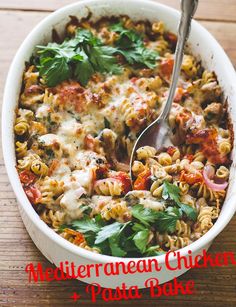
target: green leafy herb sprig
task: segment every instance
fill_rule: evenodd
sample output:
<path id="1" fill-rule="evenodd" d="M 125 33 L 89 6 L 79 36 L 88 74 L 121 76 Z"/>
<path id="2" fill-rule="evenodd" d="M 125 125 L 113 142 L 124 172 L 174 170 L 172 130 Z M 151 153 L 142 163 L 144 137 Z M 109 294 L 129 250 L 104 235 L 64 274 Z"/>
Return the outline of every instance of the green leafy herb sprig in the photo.
<path id="1" fill-rule="evenodd" d="M 141 204 L 134 205 L 131 209 L 132 216 L 132 220 L 125 223 L 121 223 L 116 221 L 111 223 L 103 220 L 99 214 L 95 218 L 85 217 L 83 219 L 74 221 L 69 225 L 62 226 L 61 230 L 65 227 L 69 227 L 84 234 L 86 240 L 90 246 L 100 248 L 101 252 L 104 254 L 122 257 L 127 256 L 155 256 L 163 253 L 159 246 L 148 246 L 148 239 L 151 231 L 157 231 L 161 233 L 174 233 L 176 229 L 176 224 L 179 219 L 183 218 L 185 214 L 189 219 L 196 220 L 197 214 L 196 210 L 190 206 L 180 202 L 180 189 L 176 186 L 166 181 L 164 181 L 163 193 L 162 198 L 168 202 L 168 207 L 163 211 L 156 211 L 150 208 L 146 208 Z"/>
<path id="2" fill-rule="evenodd" d="M 130 29 L 126 29 L 121 23 L 117 23 L 110 27 L 111 30 L 119 34 L 119 38 L 116 40 L 115 45 L 117 48 L 117 52 L 123 55 L 128 63 L 132 65 L 137 65 L 143 67 L 147 67 L 153 69 L 156 65 L 156 61 L 158 57 L 158 53 L 150 49 L 146 48 L 144 44 L 143 39 L 136 31 Z"/>
<path id="3" fill-rule="evenodd" d="M 54 43 L 50 43 L 46 46 L 38 46 L 39 62 L 39 73 L 44 79 L 47 85 L 50 87 L 54 86 L 61 82 L 70 78 L 74 78 L 80 82 L 84 86 L 87 84 L 91 76 L 96 72 L 118 74 L 122 72 L 122 68 L 118 65 L 116 57 L 114 55 L 117 49 L 110 46 L 103 45 L 101 41 L 88 30 L 78 28 L 74 38 L 64 40 L 64 42 L 60 44 Z"/>
<path id="4" fill-rule="evenodd" d="M 121 54 L 124 56 L 128 63 L 132 65 L 134 64 L 145 67 L 154 68 L 156 64 L 157 53 L 145 47 L 141 36 L 135 31 L 125 29 L 120 23 L 112 26 L 111 30 L 118 33 L 119 37 L 114 46 L 106 45 L 89 30 L 78 28 L 73 38 L 65 39 L 61 44 L 55 43 L 50 43 L 45 46 L 37 45 L 39 58 L 38 61 L 38 67 L 40 75 L 44 80 L 47 86 L 51 87 L 55 86 L 61 82 L 68 79 L 73 78 L 79 81 L 81 85 L 86 86 L 90 78 L 95 72 L 117 74 L 122 73 L 122 66 L 118 63 L 116 55 Z"/>
<path id="5" fill-rule="evenodd" d="M 188 218 L 194 221 L 196 221 L 197 216 L 197 212 L 195 208 L 191 207 L 190 205 L 184 204 L 180 201 L 180 191 L 179 187 L 170 183 L 166 181 L 164 181 L 163 187 L 163 191 L 162 198 L 166 200 L 170 200 L 180 208 L 180 209 L 187 217 Z"/>

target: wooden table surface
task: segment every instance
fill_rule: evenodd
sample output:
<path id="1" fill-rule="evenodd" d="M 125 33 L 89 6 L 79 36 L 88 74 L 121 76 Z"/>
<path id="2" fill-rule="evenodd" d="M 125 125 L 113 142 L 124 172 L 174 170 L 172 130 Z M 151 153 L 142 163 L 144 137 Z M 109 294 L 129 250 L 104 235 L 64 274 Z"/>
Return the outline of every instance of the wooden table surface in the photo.
<path id="1" fill-rule="evenodd" d="M 76 291 L 82 294 L 83 299 L 77 303 L 86 306 L 92 305 L 88 296 L 85 292 L 85 284 L 76 280 L 46 283 L 29 284 L 24 269 L 27 263 L 31 262 L 35 264 L 40 261 L 46 267 L 53 267 L 36 248 L 25 229 L 19 214 L 15 197 L 7 177 L 2 156 L 2 151 L 0 151 L 0 271 L 0 306 L 62 306 L 73 305 L 73 301 L 69 297 Z M 107 305 L 114 305 L 131 306 L 134 302 L 136 306 L 189 306 L 236 306 L 236 268 L 231 266 L 217 268 L 193 269 L 178 279 L 182 281 L 193 279 L 195 283 L 196 294 L 190 296 L 162 297 L 155 300 L 150 298 L 147 291 L 142 291 L 143 296 L 142 300 L 115 302 Z M 65 5 L 74 2 L 73 0 L 0 0 L 0 7 L 0 101 L 2 101 L 3 89 L 7 72 L 12 59 L 21 42 L 35 25 L 52 11 Z M 217 38 L 236 67 L 236 0 L 199 0 L 200 3 L 196 18 Z M 232 251 L 236 254 L 236 217 L 234 217 L 229 224 L 217 238 L 210 249 L 213 253 L 217 252 Z M 161 0 L 161 2 L 174 7 L 179 7 L 179 0 Z M 95 305 L 104 306 L 105 302 L 101 300 Z"/>

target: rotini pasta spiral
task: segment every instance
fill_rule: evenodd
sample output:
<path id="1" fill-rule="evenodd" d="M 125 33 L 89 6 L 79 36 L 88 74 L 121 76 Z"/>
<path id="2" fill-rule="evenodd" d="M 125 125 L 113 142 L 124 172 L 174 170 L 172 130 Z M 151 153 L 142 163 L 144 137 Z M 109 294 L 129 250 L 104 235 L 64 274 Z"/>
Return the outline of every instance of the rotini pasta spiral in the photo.
<path id="1" fill-rule="evenodd" d="M 164 153 L 160 153 L 157 158 L 158 158 L 158 161 L 161 165 L 166 166 L 170 165 L 172 164 L 172 160 L 171 156 L 167 153 L 163 152 Z"/>
<path id="2" fill-rule="evenodd" d="M 219 179 L 223 180 L 227 180 L 229 177 L 229 171 L 226 167 L 222 165 L 223 166 L 221 166 L 217 169 L 216 174 L 215 176 Z"/>
<path id="3" fill-rule="evenodd" d="M 159 198 L 161 197 L 163 190 L 163 186 L 160 182 L 160 180 L 156 180 L 156 181 L 152 183 L 150 190 L 153 196 Z"/>
<path id="4" fill-rule="evenodd" d="M 42 176 L 46 176 L 48 173 L 48 167 L 45 163 L 38 159 L 34 159 L 31 164 L 31 169 L 34 174 Z"/>
<path id="5" fill-rule="evenodd" d="M 152 147 L 148 146 L 143 146 L 145 147 L 141 147 L 137 150 L 136 155 L 137 153 L 137 159 L 140 160 L 146 160 L 148 158 L 154 157 L 156 153 L 156 149 Z"/>
<path id="6" fill-rule="evenodd" d="M 197 220 L 199 224 L 201 231 L 203 234 L 207 232 L 213 225 L 212 218 L 213 211 L 213 207 L 205 206 L 204 206 L 200 208 L 200 211 Z"/>
<path id="7" fill-rule="evenodd" d="M 157 234 L 157 242 L 162 246 L 169 249 L 170 250 L 174 251 L 184 247 L 188 245 L 192 242 L 189 237 L 182 237 L 174 235 L 163 235 Z"/>
<path id="8" fill-rule="evenodd" d="M 33 162 L 36 161 L 40 161 L 40 157 L 37 154 L 30 152 L 28 154 L 24 156 L 22 160 L 18 160 L 18 169 L 24 170 L 25 169 L 29 170 L 30 169 Z"/>
<path id="9" fill-rule="evenodd" d="M 121 182 L 115 179 L 109 178 L 106 179 L 97 181 L 94 187 L 95 192 L 99 195 L 114 196 L 118 196 L 122 195 L 123 191 L 123 188 Z"/>
<path id="10" fill-rule="evenodd" d="M 219 150 L 220 153 L 225 156 L 226 155 L 230 153 L 231 151 L 231 145 L 230 140 L 224 139 L 221 141 L 220 141 L 218 146 Z"/>
<path id="11" fill-rule="evenodd" d="M 184 55 L 182 66 L 183 67 L 181 67 L 184 72 L 190 77 L 194 76 L 195 74 L 196 76 L 197 70 L 197 69 L 194 57 L 190 55 Z"/>
<path id="12" fill-rule="evenodd" d="M 58 181 L 50 178 L 51 177 L 46 177 L 42 182 L 39 188 L 40 188 L 41 194 L 41 198 L 40 203 L 44 204 L 49 209 L 55 209 L 55 203 L 57 198 L 63 194 L 64 190 L 64 186 L 63 182 Z"/>
<path id="13" fill-rule="evenodd" d="M 175 181 L 174 184 L 178 186 L 180 190 L 180 195 L 183 196 L 181 195 L 186 195 L 189 191 L 189 184 L 185 183 L 187 182 Z"/>
<path id="14" fill-rule="evenodd" d="M 169 45 L 167 41 L 162 37 L 160 37 L 160 39 L 156 41 L 155 46 L 155 48 L 161 55 L 165 55 L 164 54 L 169 47 Z"/>
<path id="15" fill-rule="evenodd" d="M 49 225 L 50 225 L 55 229 L 57 230 L 65 221 L 65 212 L 49 210 L 45 208 L 41 214 L 40 215 L 41 219 L 46 223 Z"/>
<path id="16" fill-rule="evenodd" d="M 197 183 L 192 186 L 192 189 L 197 191 L 197 195 L 198 197 L 202 197 L 208 200 L 213 201 L 217 199 L 218 198 L 224 198 L 225 194 L 225 191 L 214 191 L 207 186 L 204 182 L 200 183 Z"/>
<path id="17" fill-rule="evenodd" d="M 136 177 L 145 170 L 145 167 L 143 163 L 139 161 L 134 161 L 133 165 L 132 166 L 132 171 L 135 177 L 136 175 Z"/>
<path id="18" fill-rule="evenodd" d="M 154 22 L 152 25 L 152 31 L 157 34 L 161 34 L 161 36 L 164 32 L 164 23 L 160 21 L 161 22 Z"/>
<path id="19" fill-rule="evenodd" d="M 19 109 L 18 111 L 18 115 L 15 122 L 14 130 L 16 134 L 20 136 L 25 134 L 28 130 L 30 126 L 30 123 L 33 118 L 33 113 L 31 110 L 23 109 Z"/>
<path id="20" fill-rule="evenodd" d="M 27 141 L 23 142 L 24 143 L 17 141 L 15 144 L 16 150 L 15 148 L 16 152 L 17 158 L 22 158 L 27 155 Z"/>
<path id="21" fill-rule="evenodd" d="M 194 162 L 204 162 L 206 159 L 204 155 L 201 151 L 199 151 L 199 150 L 195 152 L 193 159 Z"/>
<path id="22" fill-rule="evenodd" d="M 116 203 L 111 203 L 103 207 L 101 211 L 101 215 L 103 219 L 108 220 L 112 219 L 116 220 L 120 222 L 125 222 L 131 219 L 131 213 L 129 209 L 127 208 L 126 203 L 127 202 L 114 202 Z"/>
<path id="23" fill-rule="evenodd" d="M 80 247 L 89 251 L 91 251 L 95 253 L 100 253 L 100 252 L 99 248 L 93 248 L 89 247 L 89 246 L 86 241 L 84 237 L 80 232 L 72 230 L 73 229 L 64 229 L 64 231 L 59 235 L 61 236 L 70 242 Z"/>
<path id="24" fill-rule="evenodd" d="M 176 224 L 176 232 L 178 237 L 190 237 L 191 232 L 191 228 L 190 225 L 189 225 L 183 221 L 182 220 L 178 220 Z"/>

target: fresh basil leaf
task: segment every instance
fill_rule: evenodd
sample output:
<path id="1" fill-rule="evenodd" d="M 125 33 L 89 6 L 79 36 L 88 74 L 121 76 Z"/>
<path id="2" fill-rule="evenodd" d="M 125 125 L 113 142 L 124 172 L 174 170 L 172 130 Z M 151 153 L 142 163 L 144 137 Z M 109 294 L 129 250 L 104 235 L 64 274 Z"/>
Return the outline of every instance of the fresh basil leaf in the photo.
<path id="1" fill-rule="evenodd" d="M 136 233 L 133 238 L 134 242 L 136 246 L 140 251 L 143 254 L 145 252 L 148 238 L 149 236 L 149 230 L 147 229 L 143 230 L 142 230 Z"/>
<path id="2" fill-rule="evenodd" d="M 77 28 L 76 31 L 74 40 L 77 41 L 77 44 L 82 44 L 86 43 L 95 44 L 96 42 L 92 33 L 92 32 L 86 29 L 81 28 Z"/>
<path id="3" fill-rule="evenodd" d="M 144 65 L 151 69 L 155 68 L 156 64 L 156 61 L 158 57 L 158 53 L 157 52 L 150 49 L 146 48 L 142 46 L 141 46 L 137 48 L 137 53 L 140 54 L 140 61 L 138 62 L 136 62 Z"/>
<path id="4" fill-rule="evenodd" d="M 43 46 L 39 45 L 36 47 L 39 49 L 38 54 L 39 54 L 41 58 L 52 57 L 61 57 L 68 61 L 76 55 L 76 53 L 73 46 L 72 47 L 68 41 L 64 41 L 62 44 L 52 43 L 48 43 L 48 45 L 47 46 Z"/>
<path id="5" fill-rule="evenodd" d="M 156 60 L 158 56 L 159 55 L 155 52 L 142 46 L 138 46 L 137 48 L 133 49 L 122 50 L 118 50 L 119 53 L 123 55 L 128 63 L 132 65 L 137 64 L 141 65 L 142 66 L 147 66 L 147 67 L 152 69 L 153 68 L 156 66 Z"/>
<path id="6" fill-rule="evenodd" d="M 120 74 L 122 71 L 121 67 L 117 64 L 117 60 L 114 55 L 113 55 L 116 50 L 114 48 L 107 46 L 96 46 L 90 49 L 90 60 L 95 70 L 100 72 L 102 73 L 106 72 L 116 74 Z"/>

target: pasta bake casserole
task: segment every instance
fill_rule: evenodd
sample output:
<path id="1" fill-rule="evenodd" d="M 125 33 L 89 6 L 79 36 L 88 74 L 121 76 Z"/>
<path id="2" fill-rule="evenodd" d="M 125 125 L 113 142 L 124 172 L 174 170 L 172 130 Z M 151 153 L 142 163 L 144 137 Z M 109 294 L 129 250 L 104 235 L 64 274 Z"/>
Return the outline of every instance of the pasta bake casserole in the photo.
<path id="1" fill-rule="evenodd" d="M 99 19 L 95 24 L 88 18 L 79 21 L 73 16 L 67 25 L 65 38 L 61 38 L 54 32 L 54 42 L 38 47 L 25 69 L 14 129 L 18 173 L 26 195 L 41 218 L 61 236 L 78 246 L 97 253 L 123 257 L 153 256 L 185 247 L 205 234 L 213 225 L 218 216 L 225 197 L 228 183 L 233 136 L 227 113 L 227 105 L 214 72 L 205 71 L 199 61 L 187 51 L 184 57 L 179 81 L 169 119 L 169 125 L 174 135 L 174 145 L 158 153 L 154 147 L 145 146 L 138 149 L 132 168 L 135 180 L 132 184 L 129 175 L 129 159 L 136 137 L 158 116 L 167 97 L 174 60 L 173 56 L 176 44 L 176 36 L 167 30 L 161 21 L 151 23 L 147 21 L 134 22 L 126 16 Z"/>

